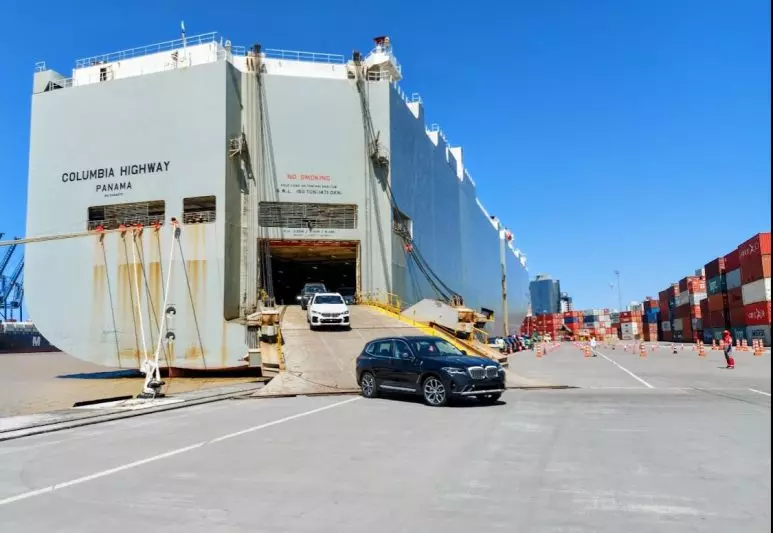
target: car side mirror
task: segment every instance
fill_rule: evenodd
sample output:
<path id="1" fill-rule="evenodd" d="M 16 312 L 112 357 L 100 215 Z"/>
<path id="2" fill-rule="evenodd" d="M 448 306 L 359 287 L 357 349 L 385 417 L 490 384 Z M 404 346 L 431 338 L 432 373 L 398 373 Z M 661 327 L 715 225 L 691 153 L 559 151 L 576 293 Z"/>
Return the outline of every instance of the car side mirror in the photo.
<path id="1" fill-rule="evenodd" d="M 409 352 L 403 352 L 402 351 L 401 356 L 402 359 L 411 360 L 415 359 L 415 357 Z"/>
<path id="2" fill-rule="evenodd" d="M 468 355 L 466 351 L 467 350 L 461 350 L 461 353 L 464 355 Z"/>

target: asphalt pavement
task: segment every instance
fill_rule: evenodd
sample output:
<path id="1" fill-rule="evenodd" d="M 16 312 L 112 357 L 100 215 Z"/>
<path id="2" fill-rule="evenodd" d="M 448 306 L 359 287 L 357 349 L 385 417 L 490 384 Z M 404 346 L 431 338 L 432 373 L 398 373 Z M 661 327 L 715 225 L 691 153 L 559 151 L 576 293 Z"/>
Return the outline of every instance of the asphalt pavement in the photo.
<path id="1" fill-rule="evenodd" d="M 363 398 L 350 396 L 230 400 L 0 443 L 0 522 L 7 531 L 133 532 L 150 529 L 167 532 L 414 532 L 436 531 L 621 532 L 757 532 L 770 530 L 770 358 L 739 357 L 736 370 L 721 370 L 722 355 L 651 353 L 645 356 L 601 348 L 602 357 L 585 358 L 576 347 L 565 346 L 539 359 L 530 351 L 511 357 L 511 365 L 529 377 L 543 376 L 582 388 L 563 390 L 508 390 L 498 405 L 483 407 L 469 401 L 449 408 L 432 408 L 412 400 Z"/>

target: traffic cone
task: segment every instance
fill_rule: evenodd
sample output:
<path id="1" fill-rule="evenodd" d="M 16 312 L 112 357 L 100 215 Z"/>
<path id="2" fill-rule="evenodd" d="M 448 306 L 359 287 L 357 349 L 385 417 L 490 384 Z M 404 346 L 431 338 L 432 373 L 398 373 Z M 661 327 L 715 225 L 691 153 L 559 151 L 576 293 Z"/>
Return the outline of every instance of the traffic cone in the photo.
<path id="1" fill-rule="evenodd" d="M 700 342 L 698 346 L 698 353 L 699 357 L 705 357 L 705 352 L 704 347 L 702 342 Z"/>
<path id="2" fill-rule="evenodd" d="M 677 354 L 677 350 L 676 345 L 672 343 L 671 348 L 672 346 L 672 352 L 673 354 Z"/>
<path id="3" fill-rule="evenodd" d="M 647 354 L 645 345 L 643 344 L 645 343 L 641 343 L 640 346 L 640 357 L 646 357 Z"/>
<path id="4" fill-rule="evenodd" d="M 537 345 L 536 350 L 536 354 L 537 358 L 541 358 L 543 354 L 543 348 L 541 343 Z"/>
<path id="5" fill-rule="evenodd" d="M 742 347 L 741 351 L 747 352 L 749 349 L 748 344 L 746 339 L 743 339 L 742 343 Z"/>
<path id="6" fill-rule="evenodd" d="M 754 343 L 754 356 L 762 356 L 763 350 L 763 344 L 761 340 L 755 340 Z"/>
<path id="7" fill-rule="evenodd" d="M 587 358 L 591 357 L 591 351 L 590 346 L 585 346 L 583 350 L 584 352 L 584 356 Z"/>
<path id="8" fill-rule="evenodd" d="M 717 344 L 716 339 L 713 339 L 712 342 L 712 346 L 711 350 L 713 351 L 717 350 Z"/>

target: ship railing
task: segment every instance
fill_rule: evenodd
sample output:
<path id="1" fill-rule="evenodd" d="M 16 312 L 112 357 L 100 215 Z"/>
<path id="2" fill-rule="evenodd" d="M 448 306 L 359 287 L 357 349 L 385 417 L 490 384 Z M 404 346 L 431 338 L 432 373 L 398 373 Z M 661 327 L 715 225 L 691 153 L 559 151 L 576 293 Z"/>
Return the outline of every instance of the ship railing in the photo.
<path id="1" fill-rule="evenodd" d="M 181 49 L 185 46 L 194 46 L 208 43 L 217 42 L 217 32 L 210 32 L 186 37 L 152 44 L 99 55 L 78 59 L 76 61 L 76 68 L 83 68 L 105 63 L 109 63 L 149 55 L 156 53 Z M 237 54 L 236 48 L 240 48 L 243 55 L 244 47 L 232 47 L 232 53 Z"/>
<path id="2" fill-rule="evenodd" d="M 164 215 L 137 215 L 135 216 L 128 216 L 120 218 L 113 218 L 98 220 L 90 220 L 88 223 L 88 231 L 94 231 L 101 226 L 105 230 L 110 230 L 117 229 L 122 224 L 128 226 L 133 226 L 139 224 L 143 226 L 151 226 L 155 224 L 164 225 Z"/>
<path id="3" fill-rule="evenodd" d="M 371 291 L 358 294 L 356 300 L 359 303 L 379 307 L 396 314 L 400 314 L 402 311 L 402 303 L 398 295 L 384 291 Z"/>
<path id="4" fill-rule="evenodd" d="M 270 59 L 275 59 L 292 61 L 309 62 L 333 64 L 344 64 L 346 61 L 344 56 L 340 54 L 335 54 L 312 52 L 290 50 L 274 49 L 265 49 L 263 52 L 264 57 Z"/>
<path id="5" fill-rule="evenodd" d="M 489 341 L 489 334 L 484 330 L 477 328 L 473 328 L 472 335 L 472 340 L 480 343 L 488 347 Z"/>
<path id="6" fill-rule="evenodd" d="M 385 71 L 367 71 L 367 81 L 387 81 L 392 82 L 393 79 L 390 73 Z"/>
<path id="7" fill-rule="evenodd" d="M 215 221 L 216 217 L 216 210 L 204 210 L 202 211 L 195 211 L 187 212 L 183 214 L 183 224 L 193 224 L 210 223 Z"/>

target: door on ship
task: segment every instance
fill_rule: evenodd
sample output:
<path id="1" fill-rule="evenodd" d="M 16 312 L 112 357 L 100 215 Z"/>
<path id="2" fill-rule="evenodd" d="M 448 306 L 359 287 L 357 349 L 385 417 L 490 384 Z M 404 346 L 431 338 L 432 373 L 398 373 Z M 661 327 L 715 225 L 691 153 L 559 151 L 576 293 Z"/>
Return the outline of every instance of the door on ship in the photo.
<path id="1" fill-rule="evenodd" d="M 353 288 L 359 292 L 359 277 L 358 273 L 359 257 L 359 241 L 268 240 L 259 249 L 266 251 L 270 261 L 274 295 L 277 305 L 294 304 L 305 283 L 324 283 L 327 289 L 332 292 L 345 288 Z"/>

